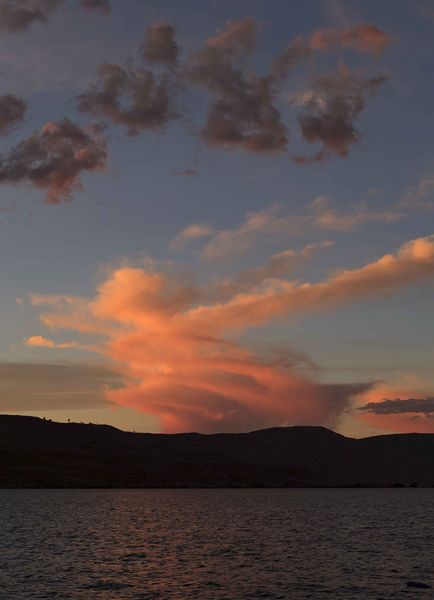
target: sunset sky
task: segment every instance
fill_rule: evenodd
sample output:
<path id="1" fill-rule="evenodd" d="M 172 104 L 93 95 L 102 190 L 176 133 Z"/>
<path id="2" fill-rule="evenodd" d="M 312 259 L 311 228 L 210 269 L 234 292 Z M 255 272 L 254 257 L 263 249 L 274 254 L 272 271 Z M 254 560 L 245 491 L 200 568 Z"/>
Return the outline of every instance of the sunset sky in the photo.
<path id="1" fill-rule="evenodd" d="M 434 432 L 434 34 L 433 0 L 293 0 L 289 2 L 251 0 L 0 0 L 0 185 L 0 319 L 0 412 L 110 424 L 127 430 L 229 432 L 299 424 L 323 425 L 352 436 L 407 431 Z"/>

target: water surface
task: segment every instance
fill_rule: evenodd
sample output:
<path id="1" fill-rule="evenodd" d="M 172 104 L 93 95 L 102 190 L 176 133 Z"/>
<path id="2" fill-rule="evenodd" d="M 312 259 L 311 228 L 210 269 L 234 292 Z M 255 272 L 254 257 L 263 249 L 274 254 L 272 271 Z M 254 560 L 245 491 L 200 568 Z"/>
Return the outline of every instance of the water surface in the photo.
<path id="1" fill-rule="evenodd" d="M 66 599 L 224 599 L 329 599 L 434 598 L 434 588 L 426 590 L 406 587 L 410 580 L 434 585 L 434 489 L 317 490 L 284 490 L 0 490 L 0 600 L 14 600 L 44 598 Z"/>

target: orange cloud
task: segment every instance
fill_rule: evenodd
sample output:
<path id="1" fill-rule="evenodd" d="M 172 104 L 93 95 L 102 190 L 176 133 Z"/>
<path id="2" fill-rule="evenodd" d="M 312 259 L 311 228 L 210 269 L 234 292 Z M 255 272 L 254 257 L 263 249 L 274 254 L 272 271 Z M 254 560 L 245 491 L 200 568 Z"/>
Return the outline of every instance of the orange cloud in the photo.
<path id="1" fill-rule="evenodd" d="M 65 349 L 77 348 L 79 346 L 74 342 L 57 343 L 52 340 L 42 336 L 33 336 L 26 339 L 26 344 L 30 346 L 50 348 Z"/>
<path id="2" fill-rule="evenodd" d="M 342 30 L 322 29 L 315 30 L 310 39 L 310 47 L 315 50 L 326 51 L 332 46 L 339 46 L 351 48 L 361 52 L 375 54 L 381 54 L 387 47 L 391 43 L 392 39 L 390 35 L 384 31 L 373 25 L 368 24 L 365 24 Z"/>
<path id="3" fill-rule="evenodd" d="M 106 336 L 106 341 L 99 349 L 106 357 L 122 366 L 127 382 L 122 389 L 108 391 L 107 396 L 112 402 L 158 416 L 164 431 L 238 431 L 264 427 L 294 424 L 321 424 L 333 426 L 358 395 L 365 394 L 373 387 L 371 382 L 342 385 L 322 384 L 295 366 L 267 361 L 232 340 L 233 333 L 280 318 L 332 308 L 369 297 L 393 293 L 411 283 L 431 278 L 434 272 L 434 236 L 414 240 L 405 244 L 394 254 L 390 254 L 362 267 L 338 272 L 319 283 L 299 283 L 275 278 L 258 283 L 256 278 L 239 278 L 244 287 L 222 303 L 209 300 L 209 286 L 199 288 L 165 273 L 130 267 L 117 269 L 100 285 L 94 298 L 86 301 L 50 297 L 46 303 L 55 309 L 42 317 L 45 323 L 55 328 L 86 330 Z"/>

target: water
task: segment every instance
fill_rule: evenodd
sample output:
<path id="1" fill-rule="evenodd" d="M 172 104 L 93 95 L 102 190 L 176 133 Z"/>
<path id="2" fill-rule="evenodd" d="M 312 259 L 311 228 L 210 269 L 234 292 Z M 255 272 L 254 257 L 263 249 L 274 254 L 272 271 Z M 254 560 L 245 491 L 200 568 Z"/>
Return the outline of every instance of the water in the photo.
<path id="1" fill-rule="evenodd" d="M 434 585 L 434 490 L 422 489 L 348 490 L 77 490 L 0 491 L 0 600 L 13 600 L 45 598 L 66 599 L 202 599 L 327 599 L 434 598 L 434 588 L 426 590 L 406 587 L 410 579 Z"/>

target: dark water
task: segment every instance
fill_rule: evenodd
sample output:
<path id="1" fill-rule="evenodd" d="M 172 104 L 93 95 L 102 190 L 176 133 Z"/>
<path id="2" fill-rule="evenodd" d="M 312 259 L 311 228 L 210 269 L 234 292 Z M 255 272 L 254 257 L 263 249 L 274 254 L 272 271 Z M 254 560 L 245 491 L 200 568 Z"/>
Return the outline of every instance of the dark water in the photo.
<path id="1" fill-rule="evenodd" d="M 333 599 L 434 598 L 434 589 L 409 588 L 406 583 L 411 580 L 434 585 L 434 490 L 413 489 L 349 490 L 232 490 L 104 491 L 0 491 L 0 598 L 6 600 L 46 598 L 65 599 L 236 599 L 261 598 L 280 599 L 328 598 Z"/>

